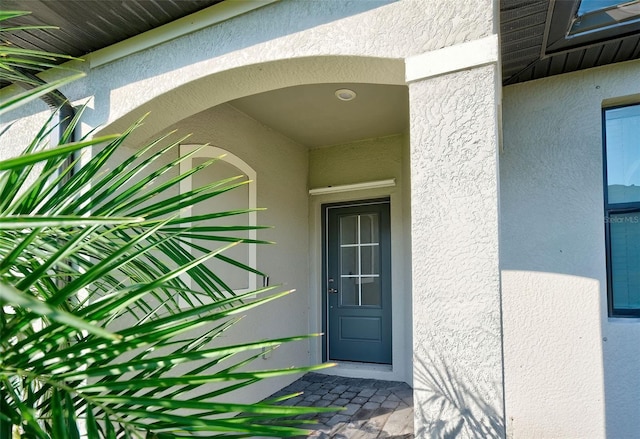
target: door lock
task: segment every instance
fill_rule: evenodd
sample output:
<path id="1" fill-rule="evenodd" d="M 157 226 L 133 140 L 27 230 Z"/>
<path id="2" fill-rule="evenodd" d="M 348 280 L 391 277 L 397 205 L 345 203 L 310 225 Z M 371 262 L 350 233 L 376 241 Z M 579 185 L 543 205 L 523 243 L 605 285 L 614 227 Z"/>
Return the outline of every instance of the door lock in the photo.
<path id="1" fill-rule="evenodd" d="M 330 288 L 328 291 L 328 293 L 330 293 L 334 294 L 338 293 L 338 290 L 334 288 Z"/>

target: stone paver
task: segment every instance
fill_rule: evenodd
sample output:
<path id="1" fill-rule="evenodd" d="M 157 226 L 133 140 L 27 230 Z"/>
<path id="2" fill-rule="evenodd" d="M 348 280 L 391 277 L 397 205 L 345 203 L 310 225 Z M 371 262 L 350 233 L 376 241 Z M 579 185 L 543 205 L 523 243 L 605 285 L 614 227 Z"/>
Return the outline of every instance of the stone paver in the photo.
<path id="1" fill-rule="evenodd" d="M 406 383 L 356 378 L 349 378 L 309 373 L 273 395 L 269 399 L 303 391 L 302 395 L 279 402 L 284 405 L 345 407 L 342 411 L 323 413 L 311 416 L 306 415 L 295 419 L 313 419 L 316 424 L 306 424 L 302 427 L 312 431 L 307 437 L 319 439 L 359 439 L 392 438 L 413 439 L 413 391 Z"/>

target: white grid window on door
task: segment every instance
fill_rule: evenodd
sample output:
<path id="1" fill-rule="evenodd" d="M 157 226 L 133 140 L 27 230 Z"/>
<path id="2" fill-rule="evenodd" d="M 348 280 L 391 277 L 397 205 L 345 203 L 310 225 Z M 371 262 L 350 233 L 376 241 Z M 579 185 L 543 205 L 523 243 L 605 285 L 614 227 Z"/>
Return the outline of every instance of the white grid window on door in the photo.
<path id="1" fill-rule="evenodd" d="M 379 307 L 381 303 L 379 244 L 379 218 L 377 214 L 359 214 L 340 217 L 340 305 L 345 306 L 370 306 Z"/>

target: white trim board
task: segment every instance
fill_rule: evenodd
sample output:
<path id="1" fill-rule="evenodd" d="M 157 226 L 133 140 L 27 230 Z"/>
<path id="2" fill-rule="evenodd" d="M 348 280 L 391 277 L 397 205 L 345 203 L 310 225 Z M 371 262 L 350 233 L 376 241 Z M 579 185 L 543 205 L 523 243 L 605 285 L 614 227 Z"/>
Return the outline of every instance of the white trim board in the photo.
<path id="1" fill-rule="evenodd" d="M 407 83 L 458 71 L 483 66 L 488 64 L 497 63 L 499 59 L 499 41 L 497 33 L 486 37 L 472 41 L 443 48 L 405 59 L 405 78 Z"/>
<path id="2" fill-rule="evenodd" d="M 280 0 L 227 0 L 210 7 L 148 31 L 107 47 L 88 54 L 86 58 L 89 62 L 90 68 L 95 68 L 166 42 L 219 23 L 278 1 Z"/>
<path id="3" fill-rule="evenodd" d="M 318 188 L 310 189 L 309 192 L 310 195 L 321 195 L 326 194 L 346 192 L 358 190 L 374 189 L 377 188 L 392 187 L 396 185 L 395 178 L 393 179 L 381 180 L 375 181 L 352 184 L 346 185 L 330 186 Z"/>
<path id="4" fill-rule="evenodd" d="M 195 144 L 181 144 L 179 147 L 179 153 L 181 157 L 191 153 L 189 159 L 183 159 L 180 163 L 180 175 L 184 174 L 193 168 L 193 164 L 192 159 L 197 158 L 213 159 L 217 158 L 232 165 L 245 174 L 248 178 L 248 209 L 255 209 L 248 213 L 248 217 L 249 225 L 253 226 L 257 225 L 257 175 L 256 171 L 240 158 L 227 150 L 209 145 Z M 257 274 L 253 273 L 248 273 L 248 288 L 233 290 L 237 294 L 241 294 L 256 290 L 258 286 Z M 257 244 L 253 243 L 248 244 L 248 265 L 255 268 L 257 265 Z M 192 190 L 192 177 L 190 176 L 180 181 L 180 194 L 185 193 Z M 248 230 L 248 239 L 257 240 L 257 229 Z M 183 210 L 185 215 L 190 215 L 193 207 L 189 207 Z M 191 289 L 191 280 L 186 278 L 185 282 Z M 185 223 L 184 227 L 190 227 L 192 223 Z M 183 238 L 190 243 L 191 238 Z"/>

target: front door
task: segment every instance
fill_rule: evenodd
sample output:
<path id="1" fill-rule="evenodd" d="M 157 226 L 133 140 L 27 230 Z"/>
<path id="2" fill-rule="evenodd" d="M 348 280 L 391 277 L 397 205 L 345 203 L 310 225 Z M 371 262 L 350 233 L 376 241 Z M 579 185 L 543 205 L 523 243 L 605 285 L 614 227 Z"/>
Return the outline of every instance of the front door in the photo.
<path id="1" fill-rule="evenodd" d="M 391 325 L 390 230 L 389 200 L 377 200 L 346 205 L 324 205 L 325 235 L 324 291 L 326 295 L 326 359 L 331 360 L 391 364 Z"/>

